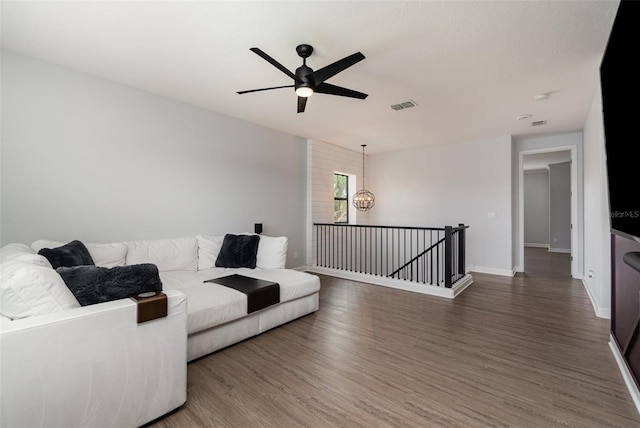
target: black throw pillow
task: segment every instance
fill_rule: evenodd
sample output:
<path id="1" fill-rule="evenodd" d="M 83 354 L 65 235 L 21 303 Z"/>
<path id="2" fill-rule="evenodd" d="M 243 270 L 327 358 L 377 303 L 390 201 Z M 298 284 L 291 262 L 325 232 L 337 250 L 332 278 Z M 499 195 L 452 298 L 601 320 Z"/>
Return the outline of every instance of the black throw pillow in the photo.
<path id="1" fill-rule="evenodd" d="M 60 267 L 69 267 L 83 265 L 94 265 L 94 262 L 86 246 L 80 240 L 75 240 L 62 246 L 51 249 L 52 248 L 42 248 L 38 253 L 46 258 L 55 270 Z"/>
<path id="2" fill-rule="evenodd" d="M 260 235 L 238 235 L 226 234 L 223 240 L 222 246 L 215 263 L 215 267 L 236 268 L 244 267 L 253 269 L 256 267 L 257 253 Z"/>
<path id="3" fill-rule="evenodd" d="M 153 264 L 137 264 L 135 265 L 119 266 L 110 268 L 95 266 L 85 266 L 63 267 L 56 269 L 69 289 L 79 302 L 81 306 L 85 306 L 125 298 L 131 295 L 146 292 L 162 291 L 162 284 L 157 266 Z"/>

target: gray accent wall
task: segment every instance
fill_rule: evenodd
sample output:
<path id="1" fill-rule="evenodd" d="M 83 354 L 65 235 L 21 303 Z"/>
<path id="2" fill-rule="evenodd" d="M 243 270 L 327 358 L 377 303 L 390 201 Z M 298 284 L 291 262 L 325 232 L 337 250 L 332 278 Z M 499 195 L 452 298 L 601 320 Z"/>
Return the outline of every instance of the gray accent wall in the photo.
<path id="1" fill-rule="evenodd" d="M 10 242 L 28 243 L 41 238 L 63 241 L 77 239 L 89 242 L 115 242 L 132 239 L 152 239 L 204 234 L 252 232 L 254 222 L 263 223 L 265 235 L 289 237 L 288 266 L 304 265 L 306 258 L 306 140 L 216 113 L 3 50 L 1 60 L 2 95 L 0 241 L 3 245 Z"/>
<path id="2" fill-rule="evenodd" d="M 524 238 L 525 246 L 549 247 L 549 221 L 550 217 L 549 182 L 549 171 L 545 169 L 543 170 L 525 171 L 523 175 L 524 209 Z"/>
<path id="3" fill-rule="evenodd" d="M 570 179 L 570 163 L 553 164 L 549 164 L 549 245 L 550 251 L 570 252 L 571 248 L 571 211 L 570 200 L 571 196 Z"/>

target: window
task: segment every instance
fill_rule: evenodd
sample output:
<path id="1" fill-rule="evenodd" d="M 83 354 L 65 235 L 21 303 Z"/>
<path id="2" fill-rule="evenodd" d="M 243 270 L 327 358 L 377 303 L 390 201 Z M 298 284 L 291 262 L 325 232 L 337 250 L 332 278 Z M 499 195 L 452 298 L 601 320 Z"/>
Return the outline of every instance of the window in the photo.
<path id="1" fill-rule="evenodd" d="M 349 193 L 348 184 L 349 180 L 347 175 L 335 173 L 334 176 L 334 223 L 349 223 L 349 203 L 348 199 Z"/>

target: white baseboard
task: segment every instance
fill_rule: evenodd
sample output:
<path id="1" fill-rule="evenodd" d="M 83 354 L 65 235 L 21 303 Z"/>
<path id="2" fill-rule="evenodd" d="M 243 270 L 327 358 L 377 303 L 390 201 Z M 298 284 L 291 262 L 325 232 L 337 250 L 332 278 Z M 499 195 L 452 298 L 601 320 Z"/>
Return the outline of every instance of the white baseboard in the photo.
<path id="1" fill-rule="evenodd" d="M 314 266 L 306 266 L 308 272 L 322 274 L 335 277 L 377 285 L 441 297 L 453 299 L 474 282 L 470 274 L 465 275 L 462 279 L 455 283 L 452 288 L 448 288 L 426 284 L 421 284 L 413 282 L 360 273 L 326 268 Z"/>
<path id="2" fill-rule="evenodd" d="M 515 270 L 500 269 L 492 268 L 477 266 L 472 266 L 470 270 L 470 271 L 480 273 L 481 273 L 504 276 L 514 276 L 516 272 Z"/>
<path id="3" fill-rule="evenodd" d="M 587 282 L 586 282 L 584 278 L 579 278 L 582 282 L 584 287 L 587 292 L 589 298 L 594 309 L 595 315 L 600 318 L 611 319 L 611 308 L 604 308 L 600 307 L 600 306 L 595 298 L 592 294 Z"/>
<path id="4" fill-rule="evenodd" d="M 627 365 L 624 360 L 615 342 L 615 339 L 610 335 L 609 345 L 611 349 L 620 371 L 634 403 L 639 413 L 640 413 L 640 391 L 635 383 Z"/>
<path id="5" fill-rule="evenodd" d="M 531 243 L 525 243 L 524 245 L 525 247 L 542 248 L 549 248 L 549 244 Z"/>
<path id="6" fill-rule="evenodd" d="M 548 252 L 557 253 L 566 253 L 571 254 L 571 249 L 569 249 L 553 248 L 549 247 Z"/>

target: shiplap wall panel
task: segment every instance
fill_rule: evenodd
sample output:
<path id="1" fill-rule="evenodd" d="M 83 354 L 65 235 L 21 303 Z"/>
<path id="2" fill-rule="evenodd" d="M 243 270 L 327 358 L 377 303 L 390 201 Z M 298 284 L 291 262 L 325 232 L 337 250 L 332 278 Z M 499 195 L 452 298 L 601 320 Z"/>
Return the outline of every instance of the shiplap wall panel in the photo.
<path id="1" fill-rule="evenodd" d="M 307 139 L 307 207 L 308 229 L 307 234 L 308 238 L 307 259 L 307 264 L 314 264 L 316 240 L 313 223 L 333 223 L 333 174 L 337 172 L 355 175 L 357 190 L 362 187 L 362 152 L 355 150 L 361 147 L 354 147 L 354 151 L 316 140 Z M 351 221 L 353 223 L 362 224 L 366 223 L 367 213 L 358 212 L 350 213 L 350 216 L 356 215 Z M 365 155 L 365 174 L 367 174 L 368 163 Z M 367 179 L 365 175 L 365 185 Z"/>

